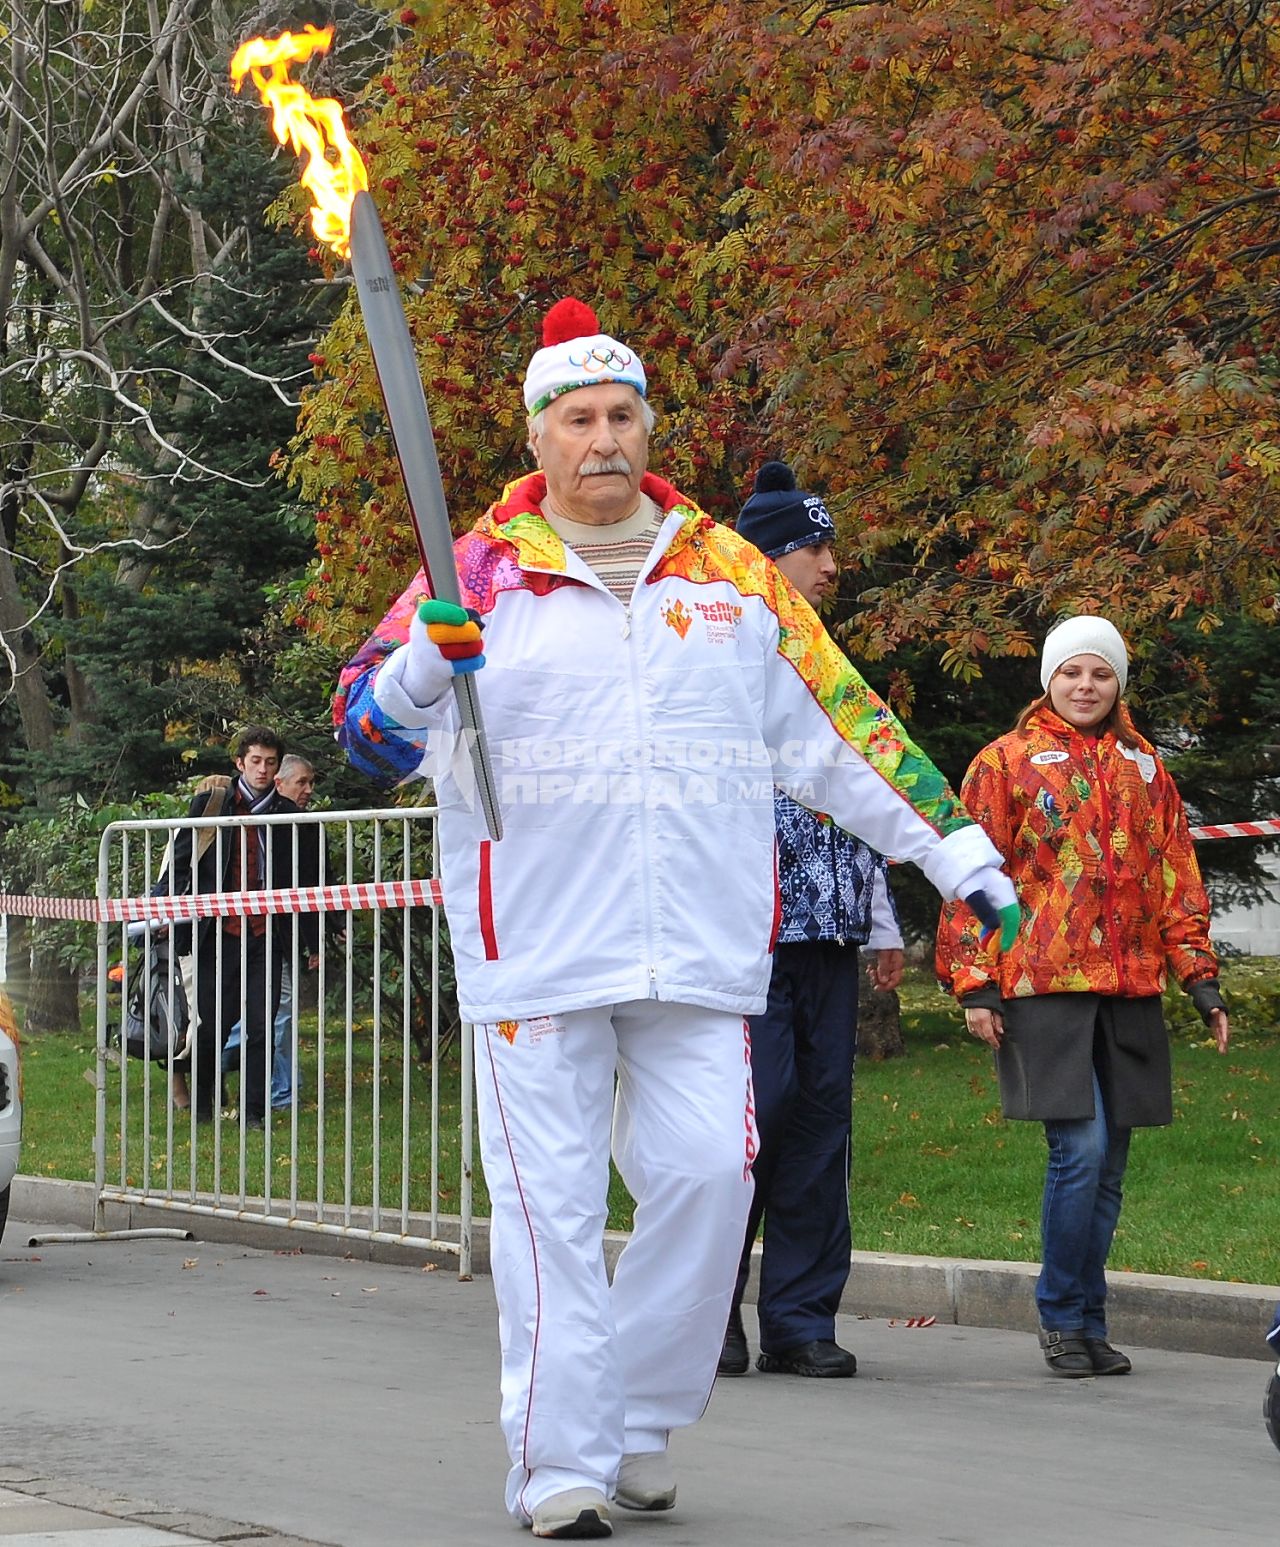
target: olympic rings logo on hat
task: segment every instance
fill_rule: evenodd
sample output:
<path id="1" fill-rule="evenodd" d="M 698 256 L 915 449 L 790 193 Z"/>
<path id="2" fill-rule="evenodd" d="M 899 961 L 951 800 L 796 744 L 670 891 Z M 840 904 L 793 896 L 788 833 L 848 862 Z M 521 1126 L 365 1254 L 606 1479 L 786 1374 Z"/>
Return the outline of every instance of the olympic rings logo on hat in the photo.
<path id="1" fill-rule="evenodd" d="M 626 370 L 633 364 L 634 356 L 626 351 L 596 345 L 580 356 L 570 353 L 568 357 L 570 365 L 577 369 L 595 372 L 614 370 Z"/>
<path id="2" fill-rule="evenodd" d="M 804 501 L 808 517 L 811 523 L 820 528 L 827 529 L 834 529 L 834 524 L 821 498 L 814 496 L 807 496 Z"/>

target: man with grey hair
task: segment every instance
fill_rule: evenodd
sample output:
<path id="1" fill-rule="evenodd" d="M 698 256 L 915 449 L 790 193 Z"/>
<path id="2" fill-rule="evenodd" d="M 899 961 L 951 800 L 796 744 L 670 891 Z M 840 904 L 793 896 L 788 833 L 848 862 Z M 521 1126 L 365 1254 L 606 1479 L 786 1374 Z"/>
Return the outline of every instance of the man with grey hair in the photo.
<path id="1" fill-rule="evenodd" d="M 287 753 L 283 759 L 275 779 L 276 788 L 278 792 L 294 802 L 300 810 L 305 810 L 313 797 L 316 784 L 316 772 L 313 764 L 299 754 Z"/>
<path id="2" fill-rule="evenodd" d="M 917 862 L 944 895 L 972 898 L 985 918 L 1016 928 L 1017 906 L 996 852 L 933 767 L 829 640 L 813 610 L 768 559 L 647 468 L 650 423 L 644 365 L 580 301 L 553 306 L 523 384 L 536 472 L 512 484 L 455 548 L 464 607 L 437 602 L 420 572 L 343 675 L 334 710 L 340 737 L 354 762 L 387 784 L 430 770 L 436 785 L 443 887 L 462 1015 L 475 1026 L 480 1138 L 492 1213 L 491 1255 L 502 1343 L 502 1423 L 510 1458 L 506 1505 L 539 1538 L 598 1538 L 612 1534 L 610 1508 L 669 1510 L 677 1497 L 666 1445 L 671 1431 L 698 1421 L 715 1377 L 751 1195 L 755 1138 L 745 1017 L 765 1008 L 777 911 L 772 790 L 774 782 L 887 853 Z M 472 795 L 450 679 L 486 664 L 481 690 L 505 835 L 492 843 Z M 618 1169 L 635 1202 L 634 1230 L 609 1283 L 604 1258 L 611 1138 Z"/>

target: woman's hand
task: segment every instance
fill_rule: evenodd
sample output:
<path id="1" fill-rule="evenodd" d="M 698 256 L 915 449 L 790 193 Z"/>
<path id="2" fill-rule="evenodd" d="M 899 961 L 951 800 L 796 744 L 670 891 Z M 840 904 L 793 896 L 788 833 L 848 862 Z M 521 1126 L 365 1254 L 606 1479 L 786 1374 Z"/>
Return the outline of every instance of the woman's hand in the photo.
<path id="1" fill-rule="evenodd" d="M 1222 1009 L 1215 1009 L 1210 1012 L 1209 1025 L 1216 1038 L 1217 1048 L 1220 1054 L 1224 1054 L 1228 1051 L 1229 1037 L 1229 1020 L 1227 1012 Z"/>
<path id="2" fill-rule="evenodd" d="M 985 1008 L 978 1007 L 964 1009 L 966 1028 L 970 1034 L 988 1044 L 994 1051 L 999 1049 L 1003 1035 L 1003 1018 L 1001 1012 Z"/>

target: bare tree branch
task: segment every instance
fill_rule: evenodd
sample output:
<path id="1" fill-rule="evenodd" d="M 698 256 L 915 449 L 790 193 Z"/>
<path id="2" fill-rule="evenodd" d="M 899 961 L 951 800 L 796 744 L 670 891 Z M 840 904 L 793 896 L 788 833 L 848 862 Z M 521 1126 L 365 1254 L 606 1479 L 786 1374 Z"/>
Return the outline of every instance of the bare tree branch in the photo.
<path id="1" fill-rule="evenodd" d="M 116 585 L 135 595 L 147 585 L 158 552 L 190 537 L 190 488 L 217 482 L 248 490 L 264 488 L 274 475 L 265 467 L 245 464 L 234 445 L 205 444 L 202 405 L 224 402 L 218 381 L 255 383 L 293 410 L 307 377 L 310 336 L 297 336 L 297 357 L 277 377 L 254 363 L 254 323 L 227 328 L 228 301 L 242 296 L 245 319 L 262 316 L 268 299 L 243 289 L 263 213 L 241 190 L 210 183 L 210 156 L 226 159 L 246 134 L 262 135 L 257 113 L 231 95 L 226 66 L 239 40 L 291 23 L 294 12 L 279 0 L 118 0 L 106 9 L 90 0 L 0 0 L 0 462 L 0 697 L 16 696 L 29 749 L 46 747 L 52 732 L 36 629 L 57 613 L 73 622 L 80 603 L 69 581 L 76 567 L 112 558 Z M 344 94 L 353 96 L 387 55 L 395 30 L 384 10 L 360 0 L 336 0 L 344 51 L 323 67 L 331 79 L 345 71 Z M 73 716 L 93 713 L 91 686 L 69 677 Z M 324 286 L 298 293 L 324 302 Z"/>

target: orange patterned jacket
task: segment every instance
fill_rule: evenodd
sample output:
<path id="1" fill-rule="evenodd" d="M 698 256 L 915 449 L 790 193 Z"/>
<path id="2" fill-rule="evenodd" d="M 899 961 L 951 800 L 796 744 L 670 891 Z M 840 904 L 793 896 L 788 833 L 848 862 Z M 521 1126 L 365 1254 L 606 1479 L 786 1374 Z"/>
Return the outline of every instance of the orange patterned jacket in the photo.
<path id="1" fill-rule="evenodd" d="M 1129 749 L 1108 732 L 1098 738 L 1083 735 L 1046 707 L 1034 713 L 1025 732 L 1011 732 L 987 746 L 972 763 L 962 787 L 962 799 L 1004 856 L 1024 913 L 1024 924 L 1012 949 L 999 956 L 979 945 L 977 920 L 963 903 L 948 903 L 939 922 L 935 964 L 940 983 L 958 997 L 995 983 L 1004 999 L 1062 992 L 1090 992 L 1128 997 L 1157 996 L 1166 986 L 1166 966 L 1183 986 L 1219 974 L 1208 931 L 1208 904 L 1180 796 L 1153 747 L 1141 738 Z"/>

